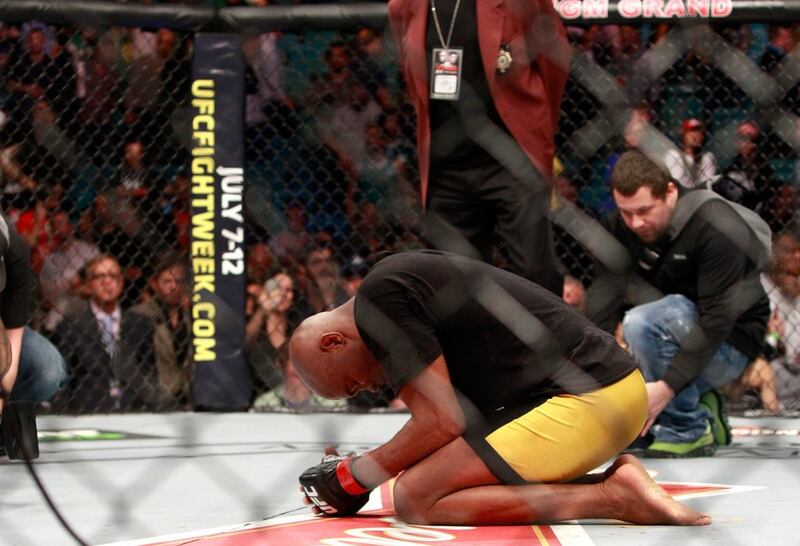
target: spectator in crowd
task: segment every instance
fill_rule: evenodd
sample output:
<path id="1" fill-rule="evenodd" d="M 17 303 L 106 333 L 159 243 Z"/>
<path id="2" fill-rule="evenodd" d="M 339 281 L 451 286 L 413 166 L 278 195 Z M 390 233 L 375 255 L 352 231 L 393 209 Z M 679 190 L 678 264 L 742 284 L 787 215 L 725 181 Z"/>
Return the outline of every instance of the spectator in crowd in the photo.
<path id="1" fill-rule="evenodd" d="M 431 241 L 435 246 L 491 262 L 495 234 L 504 242 L 512 270 L 560 295 L 564 284 L 556 266 L 549 216 L 549 191 L 554 151 L 554 140 L 569 64 L 570 51 L 563 27 L 550 1 L 506 3 L 496 7 L 484 2 L 457 3 L 450 1 L 438 2 L 434 13 L 423 0 L 394 0 L 389 3 L 390 22 L 398 44 L 400 64 L 418 115 L 418 156 L 423 207 L 427 207 Z M 431 92 L 447 79 L 430 81 L 432 52 L 439 49 L 450 50 L 450 46 L 463 48 L 459 64 L 461 82 L 458 93 L 442 93 L 431 99 Z M 503 19 L 514 24 L 499 25 Z M 513 173 L 508 158 L 513 157 Z"/>
<path id="2" fill-rule="evenodd" d="M 74 230 L 67 212 L 62 210 L 56 210 L 49 219 L 52 246 L 50 254 L 45 258 L 39 278 L 43 302 L 48 312 L 44 320 L 43 329 L 53 332 L 72 303 L 80 298 L 78 289 L 81 283 L 80 272 L 90 260 L 94 259 L 101 252 L 94 244 L 74 238 Z"/>
<path id="3" fill-rule="evenodd" d="M 315 312 L 319 312 L 332 309 L 345 302 L 348 298 L 344 280 L 340 273 L 340 268 L 335 259 L 331 247 L 312 245 L 306 251 L 304 258 L 304 265 L 307 272 L 308 280 L 305 290 L 305 299 Z"/>
<path id="4" fill-rule="evenodd" d="M 91 49 L 88 58 L 80 61 L 82 79 L 84 87 L 77 118 L 80 124 L 80 130 L 73 132 L 79 133 L 85 152 L 101 164 L 105 158 L 114 153 L 119 141 L 114 125 L 119 95 L 120 79 L 111 63 L 116 59 L 102 57 L 100 50 L 96 46 L 97 38 L 90 34 L 87 38 Z"/>
<path id="5" fill-rule="evenodd" d="M 350 297 L 354 296 L 364 277 L 369 269 L 367 259 L 357 254 L 343 267 L 342 275 L 345 281 L 345 285 L 347 293 Z"/>
<path id="6" fill-rule="evenodd" d="M 773 193 L 772 184 L 773 171 L 766 156 L 760 148 L 760 131 L 757 125 L 751 121 L 746 121 L 739 124 L 736 131 L 737 154 L 726 168 L 724 172 L 724 176 L 713 185 L 713 189 L 728 199 L 741 204 L 759 213 L 765 220 L 770 221 L 769 201 Z"/>
<path id="7" fill-rule="evenodd" d="M 796 409 L 800 408 L 800 229 L 795 220 L 776 236 L 773 248 L 773 266 L 762 279 L 770 299 L 774 319 L 767 334 L 769 339 L 774 341 L 777 349 L 771 356 L 770 365 L 774 372 L 776 392 L 779 401 L 782 405 Z"/>
<path id="8" fill-rule="evenodd" d="M 318 78 L 306 99 L 306 103 L 314 106 L 315 129 L 321 141 L 334 152 L 341 162 L 355 164 L 363 157 L 364 149 L 363 132 L 367 125 L 376 121 L 381 112 L 381 108 L 365 86 L 361 84 L 353 71 L 351 48 L 343 42 L 337 41 L 330 44 L 325 54 L 327 72 Z"/>
<path id="9" fill-rule="evenodd" d="M 378 95 L 378 90 L 385 87 L 387 80 L 387 71 L 389 67 L 389 56 L 385 54 L 384 41 L 384 36 L 380 34 L 374 29 L 362 28 L 357 33 L 353 43 L 353 56 L 351 67 L 353 73 L 358 81 L 377 99 Z"/>
<path id="10" fill-rule="evenodd" d="M 703 63 L 703 86 L 697 96 L 700 100 L 704 111 L 710 114 L 709 118 L 715 123 L 730 116 L 730 119 L 739 119 L 750 98 L 734 80 L 730 78 L 726 70 L 721 67 L 729 65 L 716 62 L 715 55 L 701 56 Z M 746 26 L 721 22 L 711 27 L 731 46 L 729 51 L 735 51 L 743 57 L 747 55 L 750 39 Z"/>
<path id="11" fill-rule="evenodd" d="M 283 228 L 272 236 L 269 241 L 269 249 L 276 258 L 283 263 L 287 261 L 295 261 L 299 262 L 305 250 L 311 242 L 311 236 L 307 228 L 308 216 L 303 204 L 298 201 L 292 201 L 286 206 L 283 216 Z"/>
<path id="12" fill-rule="evenodd" d="M 682 121 L 682 137 L 681 148 L 668 151 L 664 158 L 664 163 L 673 179 L 686 188 L 695 188 L 713 180 L 718 171 L 716 159 L 713 153 L 703 150 L 703 144 L 705 136 L 705 125 L 698 119 L 693 118 Z"/>
<path id="13" fill-rule="evenodd" d="M 794 47 L 796 41 L 794 32 L 791 26 L 777 25 L 773 25 L 770 29 L 769 41 L 763 54 L 760 61 L 761 68 L 766 72 L 772 72 L 775 68 Z"/>
<path id="14" fill-rule="evenodd" d="M 355 175 L 357 182 L 355 188 L 358 197 L 353 200 L 357 202 L 367 201 L 376 205 L 379 213 L 385 222 L 392 224 L 403 214 L 403 209 L 408 208 L 408 200 L 403 195 L 413 191 L 405 178 L 404 163 L 401 159 L 390 159 L 388 152 L 387 143 L 382 133 L 381 127 L 374 123 L 369 123 L 364 132 L 365 151 L 364 155 L 356 165 Z"/>
<path id="15" fill-rule="evenodd" d="M 19 41 L 20 31 L 17 26 L 6 23 L 0 23 L 0 88 L 6 89 L 7 80 L 10 66 L 9 65 Z"/>
<path id="16" fill-rule="evenodd" d="M 182 255 L 169 253 L 160 256 L 154 268 L 154 274 L 148 283 L 153 296 L 133 307 L 131 311 L 148 318 L 153 324 L 153 343 L 159 391 L 158 398 L 160 409 L 187 409 L 191 401 L 192 364 L 191 359 L 191 324 L 187 286 L 187 267 L 186 260 Z"/>
<path id="17" fill-rule="evenodd" d="M 412 168 L 411 164 L 416 161 L 416 150 L 414 149 L 413 136 L 408 134 L 411 128 L 412 122 L 406 118 L 400 110 L 395 109 L 390 111 L 385 110 L 379 117 L 376 124 L 382 129 L 383 137 L 386 141 L 386 154 L 389 159 L 402 161 L 405 169 Z"/>
<path id="18" fill-rule="evenodd" d="M 765 358 L 759 358 L 751 365 L 738 383 L 732 386 L 728 393 L 735 399 L 740 399 L 745 390 L 752 388 L 758 391 L 761 404 L 767 411 L 776 412 L 783 408 L 800 409 L 800 231 L 795 223 L 790 225 L 775 236 L 771 266 L 762 276 L 762 282 L 770 300 L 772 312 L 767 331 Z"/>
<path id="19" fill-rule="evenodd" d="M 95 52 L 99 39 L 98 29 L 90 27 L 84 27 L 77 31 L 71 32 L 63 48 L 72 58 L 72 64 L 76 74 L 75 89 L 75 93 L 78 99 L 82 101 L 87 97 L 91 90 L 91 68 L 89 67 L 92 57 L 96 57 Z"/>
<path id="20" fill-rule="evenodd" d="M 363 256 L 370 256 L 376 253 L 385 243 L 390 236 L 391 232 L 391 228 L 381 216 L 375 203 L 368 201 L 363 201 L 357 205 L 356 212 L 353 216 L 352 221 L 353 228 L 350 240 L 350 246 L 355 250 L 356 254 Z"/>
<path id="21" fill-rule="evenodd" d="M 121 197 L 133 198 L 138 200 L 147 196 L 149 188 L 153 186 L 152 173 L 145 167 L 144 158 L 145 149 L 141 141 L 137 140 L 130 140 L 123 145 L 122 162 L 118 174 L 118 178 L 116 182 L 117 192 Z"/>
<path id="22" fill-rule="evenodd" d="M 174 233 L 177 243 L 176 248 L 184 252 L 188 250 L 191 236 L 190 234 L 191 222 L 191 185 L 189 177 L 184 174 L 177 174 L 166 192 L 167 202 L 164 208 L 164 215 L 171 219 L 172 225 L 166 229 L 166 233 Z M 172 239 L 168 234 L 166 240 Z"/>
<path id="23" fill-rule="evenodd" d="M 103 253 L 114 255 L 125 269 L 126 283 L 123 299 L 126 307 L 138 301 L 141 290 L 145 288 L 147 280 L 143 269 L 149 262 L 158 241 L 154 236 L 152 230 L 141 230 L 143 224 L 138 212 L 127 198 L 118 195 L 112 190 L 96 196 L 93 203 L 92 236 L 97 246 Z"/>
<path id="24" fill-rule="evenodd" d="M 14 121 L 16 129 L 21 136 L 31 131 L 30 117 L 37 102 L 46 100 L 46 92 L 50 89 L 53 78 L 55 68 L 46 46 L 46 37 L 43 27 L 31 27 L 24 38 L 25 47 L 16 51 L 12 56 L 9 62 L 11 72 L 8 76 L 6 87 L 10 93 L 9 113 Z"/>
<path id="25" fill-rule="evenodd" d="M 266 123 L 270 121 L 270 115 L 279 109 L 279 105 L 284 104 L 287 98 L 283 88 L 283 60 L 278 47 L 279 32 L 268 32 L 244 36 L 242 43 L 242 47 L 246 63 L 245 123 L 249 127 Z"/>
<path id="26" fill-rule="evenodd" d="M 314 104 L 321 102 L 327 104 L 333 104 L 339 97 L 343 97 L 350 83 L 354 77 L 351 70 L 351 54 L 346 44 L 340 41 L 331 42 L 325 51 L 324 58 L 327 71 L 316 79 L 311 94 L 309 103 Z"/>
<path id="27" fill-rule="evenodd" d="M 270 390 L 258 396 L 253 403 L 253 410 L 260 412 L 309 412 L 332 411 L 347 411 L 348 405 L 345 400 L 337 400 L 327 399 L 313 393 L 302 381 L 291 360 L 288 349 L 288 341 L 278 349 L 274 362 L 280 373 L 281 382 Z"/>
<path id="28" fill-rule="evenodd" d="M 793 185 L 788 183 L 778 184 L 775 190 L 775 194 L 771 201 L 770 227 L 772 228 L 773 232 L 777 232 L 792 221 L 798 209 L 798 200 L 797 191 Z"/>
<path id="29" fill-rule="evenodd" d="M 678 186 L 660 166 L 639 151 L 628 152 L 619 159 L 612 175 L 612 191 L 619 210 L 608 217 L 605 226 L 632 256 L 630 271 L 601 267 L 588 295 L 589 316 L 607 331 L 614 332 L 627 296 L 634 306 L 623 316 L 623 337 L 648 382 L 649 414 L 642 434 L 652 431 L 652 441 L 645 452 L 649 456 L 685 457 L 713 455 L 717 445 L 728 444 L 730 432 L 719 408 L 712 409 L 721 401 L 712 390 L 739 377 L 750 361 L 760 355 L 769 313 L 769 302 L 760 283 L 758 268 L 750 253 L 756 243 L 748 225 L 723 198 L 711 198 L 693 210 L 686 209 L 689 193 Z M 676 225 L 678 214 L 688 217 L 682 226 Z"/>
<path id="30" fill-rule="evenodd" d="M 270 272 L 272 268 L 272 256 L 269 247 L 264 243 L 258 242 L 249 246 L 247 250 L 246 267 L 246 271 L 248 282 L 254 283 L 260 286 L 270 277 Z"/>
<path id="31" fill-rule="evenodd" d="M 106 193 L 106 197 L 110 200 L 112 208 L 116 211 L 113 217 L 116 224 L 128 233 L 134 233 L 141 239 L 147 240 L 149 244 L 165 248 L 175 246 L 171 237 L 167 235 L 171 228 L 172 219 L 158 205 L 163 195 L 165 183 L 158 171 L 148 165 L 145 156 L 145 148 L 141 140 L 131 139 L 124 144 L 122 161 L 114 181 L 114 191 Z"/>
<path id="32" fill-rule="evenodd" d="M 3 209 L 10 221 L 14 223 L 23 210 L 27 197 L 38 188 L 39 182 L 27 170 L 27 166 L 23 166 L 22 157 L 23 147 L 21 143 L 11 143 L 8 116 L 0 109 L 0 113 L 3 117 L 3 123 L 0 123 L 0 185 L 2 185 L 2 201 Z"/>
<path id="33" fill-rule="evenodd" d="M 40 274 L 45 260 L 52 248 L 52 235 L 50 231 L 51 226 L 49 219 L 59 207 L 64 197 L 64 190 L 62 186 L 58 185 L 51 188 L 39 186 L 34 193 L 34 203 L 32 209 L 27 210 L 20 215 L 16 224 L 17 230 L 31 248 L 31 266 L 35 274 Z"/>
<path id="34" fill-rule="evenodd" d="M 58 347 L 69 363 L 70 381 L 59 397 L 62 410 L 70 412 L 152 411 L 158 406 L 159 388 L 154 351 L 154 327 L 149 319 L 120 307 L 124 281 L 123 272 L 117 259 L 109 255 L 98 255 L 85 266 L 90 299 L 60 322 L 55 337 Z"/>
<path id="35" fill-rule="evenodd" d="M 6 354 L 10 355 L 10 362 L 0 362 L 0 416 L 3 411 L 3 405 L 9 401 L 25 401 L 39 403 L 49 401 L 66 380 L 67 374 L 65 360 L 48 340 L 26 325 L 30 317 L 34 278 L 28 262 L 29 249 L 20 236 L 7 224 L 0 214 L 0 255 L 3 261 L 4 273 L 3 285 L 0 289 L 0 328 L 3 332 L 2 336 L 10 349 Z M 0 438 L 0 453 L 4 439 Z"/>
<path id="36" fill-rule="evenodd" d="M 129 31 L 130 45 L 129 49 L 131 58 L 127 78 L 128 84 L 125 89 L 123 101 L 125 110 L 124 117 L 125 124 L 136 134 L 140 134 L 150 119 L 150 113 L 156 106 L 159 92 L 161 67 L 164 61 L 159 52 L 157 34 L 151 29 L 134 28 Z"/>
<path id="37" fill-rule="evenodd" d="M 275 359 L 280 348 L 286 343 L 294 329 L 303 319 L 313 313 L 303 302 L 297 302 L 294 281 L 290 275 L 284 272 L 279 272 L 267 280 L 262 286 L 256 285 L 257 289 L 252 291 L 257 304 L 246 326 L 245 344 L 246 358 L 253 376 L 256 393 L 260 393 L 276 385 L 276 370 Z"/>
<path id="38" fill-rule="evenodd" d="M 610 185 L 611 175 L 614 166 L 619 158 L 625 151 L 639 149 L 647 127 L 652 120 L 652 115 L 650 106 L 646 103 L 641 103 L 632 109 L 628 120 L 623 130 L 621 146 L 618 142 L 613 152 L 609 154 L 605 164 L 604 175 L 605 182 Z"/>
<path id="39" fill-rule="evenodd" d="M 73 29 L 66 27 L 53 28 L 34 23 L 31 29 L 43 30 L 45 34 L 45 50 L 49 59 L 49 87 L 44 89 L 44 99 L 57 115 L 59 124 L 64 128 L 69 127 L 74 130 L 76 128 L 70 126 L 74 121 L 74 115 L 78 105 L 76 94 L 77 75 L 72 62 L 72 57 L 64 47 Z"/>

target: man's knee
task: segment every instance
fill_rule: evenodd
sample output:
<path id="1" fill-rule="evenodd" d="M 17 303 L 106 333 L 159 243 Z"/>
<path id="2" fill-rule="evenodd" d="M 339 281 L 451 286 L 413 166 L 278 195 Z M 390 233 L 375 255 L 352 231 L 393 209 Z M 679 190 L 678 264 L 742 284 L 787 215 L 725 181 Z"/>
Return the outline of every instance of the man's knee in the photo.
<path id="1" fill-rule="evenodd" d="M 640 307 L 634 307 L 625 314 L 622 323 L 622 327 L 623 337 L 628 346 L 635 346 L 644 339 L 652 335 L 654 328 L 654 324 L 648 312 Z"/>
<path id="2" fill-rule="evenodd" d="M 684 296 L 674 294 L 665 296 L 654 302 L 637 306 L 627 311 L 622 322 L 624 339 L 631 347 L 646 340 L 652 341 L 657 337 L 666 340 L 663 336 L 674 337 L 679 337 L 685 334 L 696 320 L 696 308 L 694 303 Z"/>
<path id="3" fill-rule="evenodd" d="M 53 344 L 35 331 L 29 331 L 26 327 L 20 358 L 20 395 L 24 394 L 38 402 L 49 400 L 66 382 L 68 378 L 67 368 L 64 358 Z"/>
<path id="4" fill-rule="evenodd" d="M 399 518 L 407 523 L 422 525 L 435 523 L 430 520 L 430 500 L 415 480 L 413 475 L 408 474 L 413 471 L 408 470 L 398 478 L 393 489 L 393 500 L 395 512 Z"/>
<path id="5" fill-rule="evenodd" d="M 50 365 L 42 369 L 39 378 L 40 388 L 43 398 L 41 401 L 48 400 L 53 397 L 58 390 L 66 384 L 68 376 L 63 359 L 59 353 L 57 357 L 50 361 Z"/>

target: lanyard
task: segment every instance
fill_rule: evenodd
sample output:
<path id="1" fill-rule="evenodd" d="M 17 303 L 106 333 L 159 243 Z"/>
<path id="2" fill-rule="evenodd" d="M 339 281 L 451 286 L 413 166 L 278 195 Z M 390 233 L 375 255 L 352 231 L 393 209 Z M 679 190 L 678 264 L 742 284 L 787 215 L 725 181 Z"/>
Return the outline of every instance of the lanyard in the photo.
<path id="1" fill-rule="evenodd" d="M 437 12 L 435 4 L 435 0 L 431 0 L 431 10 L 434 22 L 441 44 L 444 49 L 449 49 L 449 44 L 451 39 L 455 21 L 460 5 L 460 0 L 456 0 L 456 2 L 449 29 L 447 39 L 447 41 L 445 41 L 438 19 Z"/>

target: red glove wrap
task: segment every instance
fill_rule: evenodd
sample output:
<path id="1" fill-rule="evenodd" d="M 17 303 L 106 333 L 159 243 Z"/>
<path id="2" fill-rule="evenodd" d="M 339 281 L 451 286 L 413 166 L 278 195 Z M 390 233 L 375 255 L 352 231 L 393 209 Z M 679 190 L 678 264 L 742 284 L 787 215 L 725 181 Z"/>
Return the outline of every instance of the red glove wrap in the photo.
<path id="1" fill-rule="evenodd" d="M 369 490 L 360 485 L 352 473 L 351 464 L 353 459 L 349 458 L 345 458 L 339 462 L 336 468 L 336 475 L 344 491 L 351 495 L 356 496 L 360 495 L 369 491 Z"/>

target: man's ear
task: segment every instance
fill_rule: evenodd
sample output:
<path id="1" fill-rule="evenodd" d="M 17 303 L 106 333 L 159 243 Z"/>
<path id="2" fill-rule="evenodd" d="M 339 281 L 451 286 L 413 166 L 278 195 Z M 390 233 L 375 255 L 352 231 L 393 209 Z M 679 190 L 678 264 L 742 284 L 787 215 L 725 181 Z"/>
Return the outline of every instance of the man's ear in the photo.
<path id="1" fill-rule="evenodd" d="M 677 200 L 678 196 L 678 187 L 676 182 L 670 181 L 667 185 L 666 199 L 670 204 L 674 204 Z"/>
<path id="2" fill-rule="evenodd" d="M 325 352 L 335 350 L 339 348 L 345 344 L 345 337 L 341 333 L 337 332 L 325 332 L 320 338 L 320 349 Z"/>

